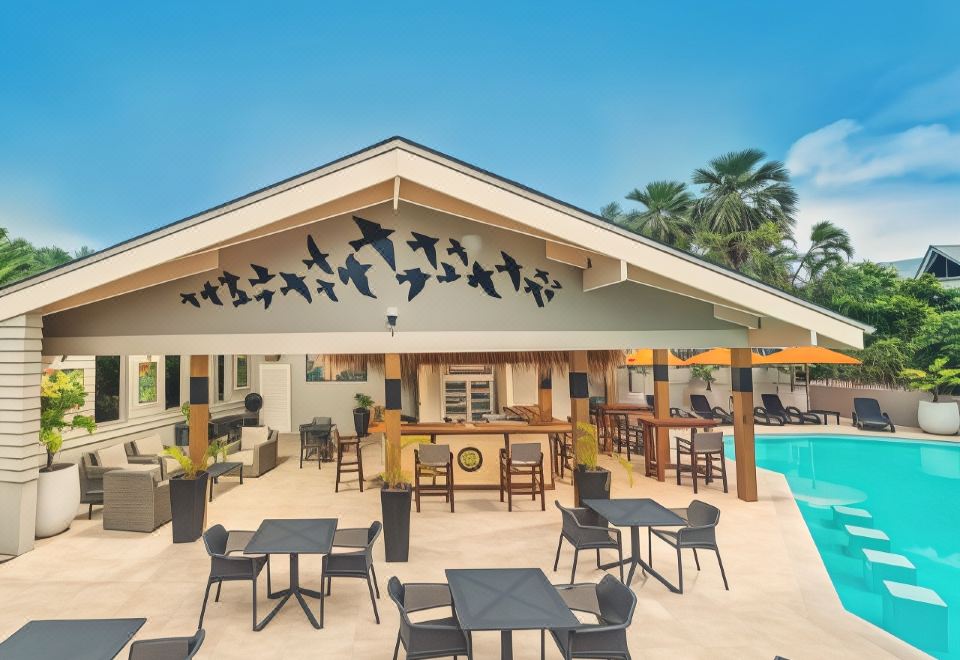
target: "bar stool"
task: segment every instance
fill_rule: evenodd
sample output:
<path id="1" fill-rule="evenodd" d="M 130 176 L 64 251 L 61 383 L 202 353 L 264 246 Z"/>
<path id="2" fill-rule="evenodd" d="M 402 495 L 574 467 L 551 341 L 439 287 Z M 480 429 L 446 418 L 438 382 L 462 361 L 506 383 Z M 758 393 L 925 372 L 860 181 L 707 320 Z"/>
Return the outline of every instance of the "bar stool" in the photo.
<path id="1" fill-rule="evenodd" d="M 341 436 L 335 426 L 332 431 L 337 448 L 337 470 L 335 488 L 335 492 L 339 492 L 339 485 L 341 481 L 341 475 L 347 473 L 358 473 L 359 489 L 363 493 L 364 480 L 362 462 L 362 453 L 360 445 L 360 439 L 356 436 Z M 355 452 L 356 459 L 352 461 L 348 460 L 344 460 L 344 455 L 350 452 Z"/>
<path id="2" fill-rule="evenodd" d="M 574 457 L 574 453 L 571 433 L 564 432 L 550 434 L 551 445 L 552 447 L 553 470 L 560 478 L 564 478 L 565 470 L 574 470 L 571 462 Z"/>
<path id="3" fill-rule="evenodd" d="M 508 511 L 512 511 L 512 498 L 514 494 L 531 494 L 531 499 L 535 501 L 537 493 L 541 496 L 541 510 L 545 510 L 545 500 L 543 466 L 543 454 L 539 443 L 519 443 L 511 446 L 509 452 L 504 448 L 500 449 L 500 501 L 504 502 L 504 493 L 507 493 Z M 515 477 L 529 477 L 529 481 L 516 481 Z"/>
<path id="4" fill-rule="evenodd" d="M 698 478 L 701 466 L 699 461 L 703 461 L 705 481 L 709 485 L 713 480 L 713 472 L 716 462 L 721 474 L 724 493 L 728 492 L 727 475 L 722 432 L 702 432 L 693 434 L 690 439 L 675 437 L 676 442 L 677 484 L 681 484 L 681 472 L 692 472 L 694 493 L 698 493 Z M 683 455 L 690 456 L 690 466 L 685 466 L 680 462 Z"/>
<path id="5" fill-rule="evenodd" d="M 445 501 L 449 503 L 451 512 L 455 511 L 454 500 L 453 455 L 449 445 L 438 445 L 426 443 L 421 445 L 414 451 L 415 459 L 415 495 L 417 512 L 421 512 L 421 497 L 436 496 L 444 497 Z M 422 483 L 421 477 L 431 478 L 431 483 Z M 442 478 L 444 483 L 436 484 L 438 477 Z"/>

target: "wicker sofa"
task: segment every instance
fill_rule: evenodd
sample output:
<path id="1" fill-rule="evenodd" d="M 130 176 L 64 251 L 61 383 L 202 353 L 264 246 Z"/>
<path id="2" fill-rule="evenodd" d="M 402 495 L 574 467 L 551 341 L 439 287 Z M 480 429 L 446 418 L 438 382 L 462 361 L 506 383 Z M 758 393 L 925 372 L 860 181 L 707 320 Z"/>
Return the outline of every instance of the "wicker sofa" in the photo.
<path id="1" fill-rule="evenodd" d="M 143 532 L 151 532 L 161 525 L 172 520 L 169 481 L 159 481 L 160 470 L 159 466 L 152 470 L 144 471 L 139 470 L 111 469 L 103 474 L 104 495 L 103 529 Z"/>
<path id="2" fill-rule="evenodd" d="M 242 427 L 240 440 L 232 443 L 229 447 L 228 460 L 243 463 L 242 471 L 243 477 L 259 477 L 276 467 L 278 460 L 278 446 L 279 432 L 263 426 L 257 427 Z"/>
<path id="3" fill-rule="evenodd" d="M 125 443 L 124 448 L 129 460 L 133 459 L 133 462 L 143 462 L 147 459 L 155 459 L 162 467 L 161 479 L 165 480 L 182 472 L 182 468 L 176 459 L 163 454 L 165 448 L 159 435 L 150 435 Z"/>

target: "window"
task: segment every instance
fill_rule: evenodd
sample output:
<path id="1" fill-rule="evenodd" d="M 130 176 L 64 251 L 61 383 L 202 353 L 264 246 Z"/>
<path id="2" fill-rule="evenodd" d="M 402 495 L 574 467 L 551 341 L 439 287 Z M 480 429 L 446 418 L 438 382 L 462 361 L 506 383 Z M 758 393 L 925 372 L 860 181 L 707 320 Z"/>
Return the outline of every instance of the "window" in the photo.
<path id="1" fill-rule="evenodd" d="M 224 401 L 225 375 L 225 360 L 223 355 L 217 355 L 217 392 L 217 401 Z"/>
<path id="2" fill-rule="evenodd" d="M 180 373 L 181 359 L 179 355 L 167 355 L 164 361 L 165 399 L 165 409 L 175 408 L 179 408 L 181 404 L 180 397 Z"/>
<path id="3" fill-rule="evenodd" d="M 137 376 L 137 403 L 140 405 L 148 405 L 158 403 L 158 363 L 156 360 L 138 361 Z"/>
<path id="4" fill-rule="evenodd" d="M 95 421 L 99 423 L 119 420 L 120 406 L 120 356 L 96 356 L 95 361 Z"/>
<path id="5" fill-rule="evenodd" d="M 234 358 L 234 368 L 233 372 L 234 384 L 234 389 L 244 389 L 249 388 L 249 355 L 236 355 Z"/>
<path id="6" fill-rule="evenodd" d="M 306 355 L 306 382 L 367 382 L 367 371 L 365 365 L 362 369 L 352 368 L 341 368 L 335 362 L 333 356 L 319 354 L 321 355 Z"/>
<path id="7" fill-rule="evenodd" d="M 628 372 L 628 388 L 630 393 L 644 393 L 645 389 L 645 384 L 647 373 L 647 367 L 631 365 L 626 367 Z"/>

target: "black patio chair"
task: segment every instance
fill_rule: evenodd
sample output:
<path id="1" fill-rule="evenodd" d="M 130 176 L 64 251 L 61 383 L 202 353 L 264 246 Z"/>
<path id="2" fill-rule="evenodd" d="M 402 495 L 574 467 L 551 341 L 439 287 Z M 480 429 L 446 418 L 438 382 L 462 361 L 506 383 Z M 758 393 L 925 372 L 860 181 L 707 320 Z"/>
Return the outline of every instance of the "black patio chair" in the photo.
<path id="1" fill-rule="evenodd" d="M 565 508 L 555 499 L 555 505 L 562 513 L 562 527 L 558 542 L 558 547 L 553 571 L 557 571 L 562 543 L 565 538 L 574 548 L 574 555 L 570 583 L 574 584 L 579 550 L 596 550 L 597 565 L 600 569 L 600 549 L 612 549 L 617 550 L 620 563 L 620 580 L 624 582 L 622 542 L 620 529 L 608 527 L 606 522 L 588 508 Z"/>
<path id="2" fill-rule="evenodd" d="M 853 425 L 862 430 L 876 430 L 881 431 L 889 429 L 890 433 L 896 431 L 894 424 L 887 413 L 883 412 L 877 400 L 873 398 L 865 397 L 854 398 L 854 410 L 852 414 Z"/>
<path id="3" fill-rule="evenodd" d="M 794 406 L 787 406 L 785 407 L 777 394 L 762 394 L 761 397 L 764 403 L 763 408 L 768 415 L 777 417 L 783 420 L 785 424 L 821 424 L 821 420 L 819 416 L 810 412 L 805 412 Z"/>
<path id="4" fill-rule="evenodd" d="M 696 416 L 690 412 L 678 407 L 670 407 L 670 417 L 677 418 L 696 418 Z"/>
<path id="5" fill-rule="evenodd" d="M 210 570 L 197 629 L 202 628 L 211 585 L 217 583 L 215 602 L 219 601 L 223 581 L 250 581 L 252 585 L 252 628 L 258 630 L 257 613 L 257 579 L 265 565 L 267 569 L 267 594 L 271 594 L 271 585 L 269 563 L 269 555 L 253 555 L 231 556 L 232 553 L 243 551 L 255 532 L 251 531 L 227 531 L 222 525 L 218 524 L 206 530 L 202 537 L 206 551 L 211 561 Z"/>
<path id="6" fill-rule="evenodd" d="M 631 660 L 626 632 L 631 624 L 638 598 L 631 589 L 608 574 L 597 584 L 556 585 L 558 592 L 571 611 L 595 615 L 597 623 L 582 624 L 571 630 L 550 630 L 551 635 L 566 660 L 577 658 Z M 541 633 L 541 657 L 543 654 L 544 633 Z"/>
<path id="7" fill-rule="evenodd" d="M 648 553 L 651 567 L 653 563 L 652 546 L 652 537 L 656 536 L 676 550 L 679 580 L 679 592 L 683 594 L 683 578 L 681 549 L 692 549 L 698 572 L 700 567 L 697 549 L 713 550 L 717 557 L 725 589 L 729 589 L 716 538 L 716 528 L 719 522 L 720 510 L 716 507 L 699 500 L 693 500 L 686 509 L 671 509 L 687 522 L 687 526 L 676 529 L 668 529 L 648 528 Z"/>
<path id="8" fill-rule="evenodd" d="M 754 420 L 755 424 L 770 426 L 776 425 L 781 427 L 785 424 L 784 419 L 778 416 L 772 415 L 762 406 L 756 406 L 754 409 Z"/>
<path id="9" fill-rule="evenodd" d="M 128 660 L 188 660 L 194 657 L 204 641 L 205 633 L 204 629 L 198 629 L 192 637 L 174 637 L 139 640 L 132 642 L 129 651 Z"/>
<path id="10" fill-rule="evenodd" d="M 692 473 L 694 494 L 698 493 L 698 480 L 702 473 L 707 484 L 713 481 L 715 468 L 720 473 L 724 492 L 728 492 L 727 473 L 722 432 L 702 432 L 694 434 L 691 438 L 675 437 L 676 445 L 676 482 L 680 486 L 683 471 Z M 680 458 L 687 455 L 690 459 L 689 464 L 684 464 Z"/>
<path id="11" fill-rule="evenodd" d="M 373 563 L 372 549 L 382 530 L 381 521 L 374 521 L 369 528 L 340 529 L 336 531 L 334 545 L 353 547 L 362 547 L 362 549 L 351 552 L 331 553 L 323 556 L 322 569 L 322 576 L 326 581 L 327 596 L 332 593 L 332 578 L 350 578 L 366 580 L 376 621 L 379 625 L 380 620 L 376 602 L 380 595 Z M 361 546 L 356 542 L 361 541 L 365 534 L 365 543 Z"/>
<path id="12" fill-rule="evenodd" d="M 403 586 L 396 576 L 389 578 L 387 586 L 388 595 L 397 605 L 400 615 L 400 622 L 393 660 L 397 660 L 401 644 L 406 652 L 406 660 L 422 660 L 454 656 L 454 660 L 460 655 L 470 656 L 468 641 L 464 633 L 459 626 L 448 585 L 444 583 L 410 583 Z M 416 622 L 409 619 L 410 614 L 429 610 L 450 607 L 450 616 Z"/>
<path id="13" fill-rule="evenodd" d="M 733 420 L 732 414 L 718 406 L 711 407 L 708 400 L 704 394 L 690 394 L 691 407 L 694 413 L 704 419 L 719 420 L 726 424 L 731 424 Z"/>
<path id="14" fill-rule="evenodd" d="M 645 394 L 645 398 L 647 405 L 651 407 L 651 408 L 655 407 L 655 402 L 654 395 L 649 394 Z"/>

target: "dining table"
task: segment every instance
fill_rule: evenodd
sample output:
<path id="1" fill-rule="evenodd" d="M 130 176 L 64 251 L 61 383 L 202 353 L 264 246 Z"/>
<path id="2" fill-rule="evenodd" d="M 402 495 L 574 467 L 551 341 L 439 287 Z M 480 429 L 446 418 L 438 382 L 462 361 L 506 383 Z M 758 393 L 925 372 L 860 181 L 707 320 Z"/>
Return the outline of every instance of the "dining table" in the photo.
<path id="1" fill-rule="evenodd" d="M 644 452 L 645 476 L 655 476 L 658 481 L 665 481 L 666 469 L 676 469 L 676 464 L 670 463 L 669 432 L 674 431 L 690 431 L 692 440 L 697 432 L 715 429 L 719 424 L 717 420 L 689 417 L 671 417 L 663 418 L 648 414 L 639 414 L 636 419 L 642 428 Z"/>
<path id="2" fill-rule="evenodd" d="M 0 643 L 0 657 L 4 660 L 41 660 L 63 658 L 74 660 L 110 660 L 116 656 L 146 622 L 145 618 L 35 620 L 28 622 L 7 639 Z"/>
<path id="3" fill-rule="evenodd" d="M 332 548 L 338 521 L 335 517 L 323 519 L 264 519 L 244 549 L 245 554 L 269 555 L 284 554 L 289 555 L 289 563 L 290 583 L 288 588 L 267 595 L 271 598 L 282 598 L 276 607 L 254 628 L 261 631 L 276 615 L 291 598 L 296 599 L 313 627 L 319 629 L 323 627 L 324 613 L 324 600 L 322 572 L 320 581 L 321 591 L 315 591 L 300 586 L 299 558 L 301 554 L 329 554 Z M 320 599 L 319 622 L 303 597 L 308 596 Z"/>

